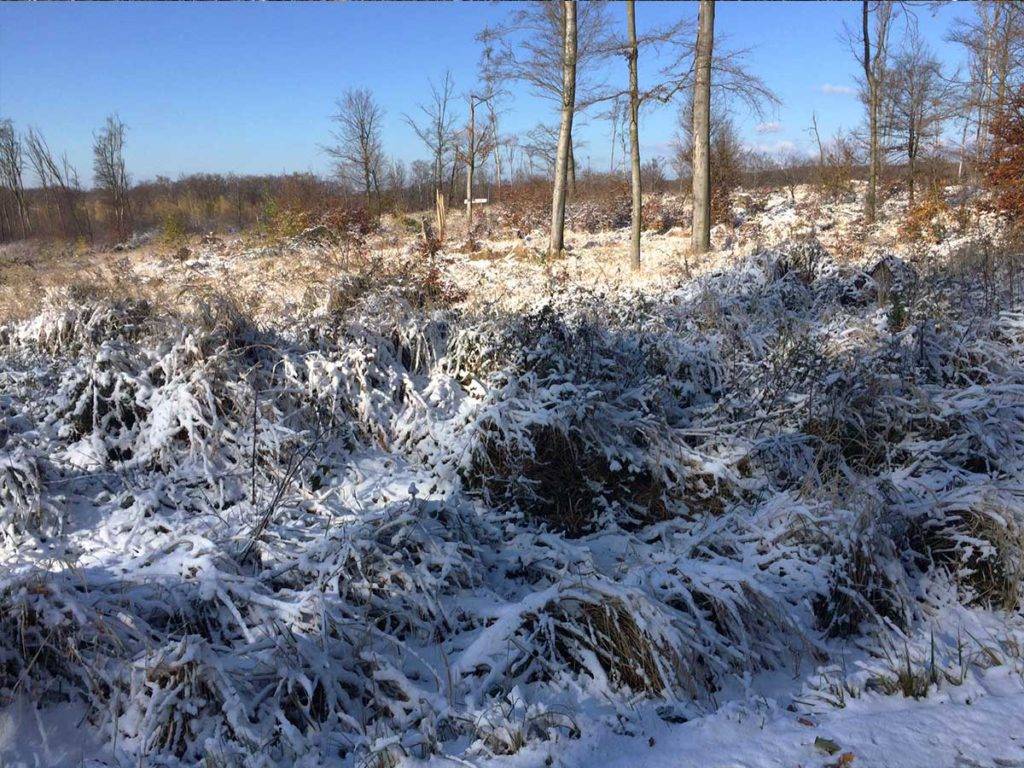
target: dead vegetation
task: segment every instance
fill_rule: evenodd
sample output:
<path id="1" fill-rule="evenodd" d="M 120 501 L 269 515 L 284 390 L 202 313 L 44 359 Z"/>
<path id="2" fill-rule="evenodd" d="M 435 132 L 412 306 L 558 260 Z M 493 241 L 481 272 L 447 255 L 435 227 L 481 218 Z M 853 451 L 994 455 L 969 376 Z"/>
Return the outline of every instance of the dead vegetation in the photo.
<path id="1" fill-rule="evenodd" d="M 580 734 L 572 717 L 521 703 L 519 696 L 567 689 L 613 703 L 686 699 L 708 708 L 735 684 L 762 670 L 791 670 L 835 660 L 843 642 L 913 637 L 948 606 L 1013 613 L 1021 604 L 1023 500 L 1013 482 L 1024 458 L 1021 353 L 1024 331 L 1004 259 L 992 259 L 990 285 L 931 261 L 914 267 L 895 253 L 860 263 L 838 259 L 816 238 L 771 223 L 793 205 L 784 196 L 737 202 L 770 245 L 696 264 L 693 278 L 670 270 L 593 287 L 574 276 L 593 254 L 566 255 L 561 273 L 532 259 L 419 252 L 414 233 L 388 247 L 389 229 L 329 241 L 307 227 L 277 242 L 194 239 L 185 292 L 172 290 L 175 269 L 150 286 L 145 253 L 125 252 L 131 280 L 53 291 L 40 312 L 1 330 L 0 475 L 4 551 L 13 571 L 0 596 L 0 685 L 6 695 L 89 702 L 89 723 L 130 759 L 156 754 L 188 764 L 214 743 L 224 765 L 336 758 L 386 765 L 408 756 L 427 758 L 466 736 L 481 754 L 513 754 L 532 741 Z M 911 642 L 874 671 L 870 690 L 918 696 L 958 674 L 947 661 L 926 662 Z M 862 693 L 867 682 L 836 673 L 814 691 L 817 702 Z M 304 270 L 304 280 L 252 303 L 245 294 Z M 96 518 L 85 526 L 64 501 L 71 488 Z M 524 293 L 497 300 L 493 270 Z M 53 572 L 44 565 L 59 550 L 71 567 Z"/>

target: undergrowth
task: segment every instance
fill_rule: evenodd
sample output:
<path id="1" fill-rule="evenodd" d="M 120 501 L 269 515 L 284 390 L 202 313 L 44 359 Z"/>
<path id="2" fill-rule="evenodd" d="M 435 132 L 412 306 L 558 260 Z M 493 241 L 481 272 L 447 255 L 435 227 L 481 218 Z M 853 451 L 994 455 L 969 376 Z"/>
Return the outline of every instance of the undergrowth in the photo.
<path id="1" fill-rule="evenodd" d="M 545 691 L 620 708 L 642 699 L 715 703 L 729 685 L 760 671 L 833 663 L 843 640 L 889 637 L 888 651 L 862 681 L 824 674 L 818 702 L 869 690 L 917 696 L 961 673 L 944 645 L 930 662 L 913 642 L 943 600 L 1013 613 L 1020 610 L 1024 509 L 1018 478 L 1024 459 L 1024 316 L 1009 306 L 965 318 L 972 285 L 894 261 L 892 271 L 909 286 L 904 322 L 890 323 L 872 275 L 837 263 L 813 240 L 757 253 L 732 267 L 663 292 L 564 290 L 517 314 L 469 307 L 433 265 L 379 268 L 330 285 L 327 297 L 289 324 L 262 325 L 217 296 L 168 316 L 143 303 L 59 295 L 32 321 L 9 325 L 0 332 L 0 521 L 7 569 L 0 590 L 0 689 L 6 697 L 80 701 L 120 754 L 156 765 L 193 765 L 213 754 L 222 765 L 311 764 L 340 757 L 358 765 L 392 765 L 407 756 L 426 758 L 465 736 L 471 752 L 509 755 L 534 740 L 578 736 L 575 719 L 543 704 Z"/>

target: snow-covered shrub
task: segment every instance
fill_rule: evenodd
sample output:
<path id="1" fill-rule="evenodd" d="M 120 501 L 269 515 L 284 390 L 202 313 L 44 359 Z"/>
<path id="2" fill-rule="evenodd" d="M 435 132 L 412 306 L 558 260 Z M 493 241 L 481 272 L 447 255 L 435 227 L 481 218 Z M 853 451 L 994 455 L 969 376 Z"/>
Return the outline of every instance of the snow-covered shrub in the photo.
<path id="1" fill-rule="evenodd" d="M 563 734 L 571 738 L 579 735 L 579 728 L 570 714 L 551 710 L 539 703 L 526 704 L 514 688 L 506 699 L 495 703 L 477 716 L 473 724 L 475 742 L 471 749 L 490 755 L 514 755 L 529 742 L 549 739 Z"/>
<path id="2" fill-rule="evenodd" d="M 666 519 L 670 495 L 683 493 L 685 468 L 668 457 L 686 454 L 676 429 L 684 420 L 684 410 L 711 399 L 719 386 L 719 371 L 708 349 L 673 342 L 663 333 L 630 333 L 593 322 L 601 304 L 596 302 L 568 324 L 549 305 L 506 326 L 500 339 L 490 345 L 489 359 L 504 362 L 503 369 L 487 378 L 484 398 L 474 413 L 466 457 L 459 468 L 469 487 L 482 489 L 492 501 L 511 503 L 536 521 L 575 536 L 592 531 L 611 519 L 628 527 Z"/>
<path id="3" fill-rule="evenodd" d="M 145 413 L 137 402 L 140 387 L 138 373 L 133 367 L 130 349 L 119 342 L 104 342 L 90 362 L 73 377 L 63 382 L 58 398 L 58 414 L 65 419 L 68 441 L 85 440 L 101 461 L 122 461 L 132 458 L 137 424 Z"/>
<path id="4" fill-rule="evenodd" d="M 104 667 L 106 660 L 117 656 L 126 649 L 125 640 L 138 642 L 138 633 L 122 612 L 126 606 L 123 596 L 82 594 L 79 584 L 70 583 L 67 579 L 36 572 L 9 579 L 0 592 L 0 699 L 22 693 L 42 701 L 63 701 L 80 695 L 101 697 L 110 690 Z"/>
<path id="5" fill-rule="evenodd" d="M 648 195 L 643 199 L 642 214 L 642 220 L 644 229 L 660 233 L 665 233 L 674 228 L 689 225 L 690 212 L 682 203 L 680 197 Z"/>
<path id="6" fill-rule="evenodd" d="M 837 664 L 823 665 L 809 678 L 797 702 L 810 711 L 846 707 L 852 700 L 875 694 L 913 698 L 923 698 L 938 691 L 961 687 L 967 689 L 960 695 L 970 697 L 985 672 L 997 666 L 1018 667 L 1024 647 L 1024 629 L 1018 616 L 1003 617 L 946 607 L 935 622 L 913 628 L 910 632 L 887 630 L 875 633 L 867 645 L 868 656 L 858 660 L 853 668 Z"/>
<path id="7" fill-rule="evenodd" d="M 4 691 L 80 699 L 127 764 L 188 765 L 204 758 L 240 766 L 343 764 L 390 765 L 458 749 L 501 755 L 577 729 L 553 707 L 607 707 L 626 719 L 644 698 L 674 707 L 709 708 L 749 683 L 754 673 L 832 662 L 849 638 L 900 632 L 911 638 L 911 678 L 920 679 L 919 629 L 953 604 L 1020 608 L 1021 557 L 1019 477 L 1024 465 L 1024 321 L 1015 311 L 979 316 L 972 285 L 923 271 L 909 294 L 904 328 L 887 323 L 872 276 L 809 241 L 760 252 L 686 283 L 596 290 L 570 283 L 519 304 L 457 301 L 442 253 L 431 268 L 367 262 L 356 277 L 310 296 L 304 314 L 262 324 L 214 295 L 158 319 L 89 298 L 4 330 L 0 374 L 5 394 L 0 450 L 0 500 L 22 533 L 53 528 L 30 515 L 67 507 L 58 571 L 41 545 L 0 540 L 9 573 L 0 593 L 0 686 Z"/>
<path id="8" fill-rule="evenodd" d="M 39 460 L 29 448 L 15 445 L 0 451 L 0 536 L 16 539 L 24 535 L 48 537 L 59 532 L 61 521 L 60 513 L 43 497 L 43 479 L 40 471 Z"/>
<path id="9" fill-rule="evenodd" d="M 946 568 L 960 589 L 966 602 L 1012 611 L 1020 606 L 1024 581 L 1024 500 L 1018 490 L 1010 488 L 966 486 L 948 491 L 931 503 L 921 504 L 914 509 L 911 521 L 912 545 L 924 560 L 922 564 L 925 568 Z"/>
<path id="10" fill-rule="evenodd" d="M 248 722 L 239 693 L 207 644 L 200 637 L 188 636 L 166 648 L 149 654 L 135 663 L 130 686 L 124 695 L 125 710 L 117 717 L 117 729 L 127 751 L 141 755 L 169 755 L 188 764 L 201 761 L 213 744 L 241 742 L 253 753 L 260 748 L 259 736 Z"/>
<path id="11" fill-rule="evenodd" d="M 913 599 L 908 589 L 909 577 L 901 560 L 897 535 L 892 528 L 898 524 L 891 516 L 887 519 L 870 499 L 862 499 L 865 508 L 848 529 L 835 536 L 827 592 L 818 598 L 814 606 L 818 624 L 829 637 L 851 637 L 867 627 L 887 626 L 904 628 L 910 623 Z"/>
<path id="12" fill-rule="evenodd" d="M 928 191 L 914 206 L 909 209 L 899 228 L 899 236 L 904 242 L 914 243 L 926 241 L 937 244 L 944 240 L 951 215 L 949 205 L 942 196 L 941 191 L 937 186 L 933 186 Z"/>
<path id="13" fill-rule="evenodd" d="M 517 604 L 506 606 L 496 621 L 482 631 L 456 662 L 456 669 L 463 681 L 472 679 L 474 688 L 486 694 L 503 694 L 514 685 L 561 679 L 564 674 L 585 674 L 597 689 L 609 692 L 621 690 L 650 695 L 668 694 L 681 688 L 683 671 L 677 651 L 679 636 L 665 616 L 638 591 L 623 589 L 605 581 L 589 580 L 581 583 L 568 581 L 531 594 Z"/>
<path id="14" fill-rule="evenodd" d="M 412 634 L 429 639 L 450 631 L 455 619 L 449 615 L 444 603 L 445 597 L 479 584 L 482 566 L 476 554 L 485 541 L 481 525 L 464 510 L 450 504 L 415 500 L 407 503 L 398 503 L 376 515 L 368 516 L 343 530 L 332 532 L 312 549 L 295 568 L 282 575 L 280 583 L 293 585 L 297 590 L 314 583 L 319 590 L 337 593 L 354 613 L 390 635 L 403 639 Z"/>
<path id="15" fill-rule="evenodd" d="M 72 288 L 47 295 L 42 312 L 33 319 L 16 327 L 7 329 L 0 339 L 16 349 L 29 345 L 52 355 L 75 354 L 89 347 L 94 347 L 111 340 L 130 340 L 146 332 L 153 317 L 153 308 L 145 301 L 123 300 L 108 301 L 101 298 L 85 297 Z"/>
<path id="16" fill-rule="evenodd" d="M 626 196 L 613 194 L 600 198 L 592 198 L 571 202 L 566 208 L 566 225 L 571 231 L 593 233 L 617 229 L 629 226 L 631 218 L 630 198 Z"/>

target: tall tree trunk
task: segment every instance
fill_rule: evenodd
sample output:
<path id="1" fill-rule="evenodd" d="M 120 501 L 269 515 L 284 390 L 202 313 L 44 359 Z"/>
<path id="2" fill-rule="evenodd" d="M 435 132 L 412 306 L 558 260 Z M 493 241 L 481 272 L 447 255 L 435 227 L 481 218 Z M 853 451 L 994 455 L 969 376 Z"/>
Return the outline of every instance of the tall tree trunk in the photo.
<path id="1" fill-rule="evenodd" d="M 475 152 L 475 103 L 472 93 L 469 97 L 469 119 L 467 133 L 466 172 L 467 170 L 466 189 L 467 231 L 467 238 L 472 240 L 473 208 L 473 184 Z"/>
<path id="2" fill-rule="evenodd" d="M 869 125 L 869 173 L 868 188 L 865 203 L 865 213 L 868 223 L 874 223 L 876 216 L 876 210 L 878 170 L 878 84 L 875 79 L 872 65 L 869 22 L 869 0 L 862 0 L 863 67 L 868 91 Z"/>
<path id="3" fill-rule="evenodd" d="M 500 147 L 499 147 L 496 142 L 494 152 L 494 159 L 496 179 L 496 193 L 494 197 L 497 200 L 501 199 L 502 177 L 502 168 Z"/>
<path id="4" fill-rule="evenodd" d="M 977 165 L 985 156 L 987 151 L 985 147 L 991 115 L 995 90 L 994 80 L 995 74 L 994 53 L 995 55 L 997 29 L 1000 13 L 1000 5 L 996 3 L 983 3 L 981 13 L 984 32 L 983 63 L 983 78 L 980 85 L 979 106 L 979 112 L 975 144 Z"/>
<path id="5" fill-rule="evenodd" d="M 615 174 L 615 148 L 617 128 L 618 119 L 617 115 L 618 105 L 616 102 L 611 122 L 612 131 L 611 138 L 611 143 L 609 169 L 609 174 Z"/>
<path id="6" fill-rule="evenodd" d="M 28 207 L 25 198 L 23 190 L 19 190 L 17 199 L 19 208 L 19 216 L 21 224 L 22 236 L 27 238 L 28 237 L 31 226 Z"/>
<path id="7" fill-rule="evenodd" d="M 382 199 L 379 178 L 377 172 L 373 170 L 372 178 L 374 193 L 376 201 L 376 217 L 379 224 L 382 214 Z"/>
<path id="8" fill-rule="evenodd" d="M 13 227 L 9 220 L 8 205 L 5 199 L 0 204 L 0 242 L 7 242 L 14 239 L 13 234 Z"/>
<path id="9" fill-rule="evenodd" d="M 964 124 L 960 146 L 958 167 L 957 170 L 957 182 L 959 185 L 962 181 L 966 156 L 966 139 L 970 122 L 969 117 L 964 117 Z"/>
<path id="10" fill-rule="evenodd" d="M 496 184 L 496 194 L 493 196 L 495 201 L 501 197 L 502 179 L 501 144 L 499 140 L 499 135 L 497 118 L 492 101 L 488 101 L 488 110 L 491 129 L 491 140 L 493 143 L 492 155 L 495 168 Z"/>
<path id="11" fill-rule="evenodd" d="M 877 204 L 877 191 L 879 175 L 878 103 L 876 93 L 876 87 L 872 87 L 872 92 L 870 96 L 869 115 L 869 140 L 870 144 L 869 171 L 869 184 L 866 202 L 866 219 L 869 224 L 876 220 Z"/>
<path id="12" fill-rule="evenodd" d="M 710 251 L 711 200 L 710 167 L 710 93 L 715 9 L 714 0 L 700 0 L 695 66 L 695 76 L 693 102 L 693 122 L 692 129 L 693 147 L 691 160 L 693 181 L 693 206 L 692 251 L 698 255 Z"/>
<path id="13" fill-rule="evenodd" d="M 577 46 L 577 21 L 575 0 L 563 0 L 565 23 L 562 66 L 563 74 L 561 120 L 555 170 L 555 176 L 553 192 L 551 229 L 549 245 L 549 257 L 557 257 L 562 253 L 564 245 L 564 228 L 567 178 L 572 136 L 572 125 L 575 101 Z"/>
<path id="14" fill-rule="evenodd" d="M 908 187 L 909 205 L 913 207 L 915 200 L 915 182 L 916 168 L 917 146 L 916 132 L 912 124 L 908 134 Z"/>
<path id="15" fill-rule="evenodd" d="M 631 176 L 632 190 L 631 249 L 631 265 L 634 271 L 639 271 L 641 266 L 641 253 L 640 248 L 642 207 L 641 166 L 638 131 L 639 98 L 638 81 L 638 49 L 635 18 L 635 0 L 628 0 L 627 9 L 629 44 L 630 113 Z"/>
<path id="16" fill-rule="evenodd" d="M 576 167 L 572 136 L 570 131 L 570 137 L 568 155 L 568 186 L 570 196 L 575 196 L 577 191 L 576 178 Z"/>

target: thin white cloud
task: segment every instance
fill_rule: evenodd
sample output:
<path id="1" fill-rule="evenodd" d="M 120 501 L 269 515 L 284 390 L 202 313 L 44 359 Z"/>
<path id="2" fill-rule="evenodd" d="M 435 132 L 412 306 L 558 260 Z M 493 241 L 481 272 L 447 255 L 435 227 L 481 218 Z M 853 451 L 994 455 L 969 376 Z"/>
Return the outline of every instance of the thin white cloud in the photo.
<path id="1" fill-rule="evenodd" d="M 787 140 L 781 140 L 773 142 L 759 142 L 746 146 L 750 150 L 770 154 L 783 154 L 795 151 L 798 147 L 794 142 Z"/>
<path id="2" fill-rule="evenodd" d="M 826 83 L 819 86 L 820 92 L 827 94 L 851 95 L 857 92 L 852 86 L 837 85 Z"/>
<path id="3" fill-rule="evenodd" d="M 755 126 L 755 131 L 759 134 L 773 134 L 781 132 L 783 127 L 780 122 L 774 121 L 776 122 L 764 122 Z"/>

